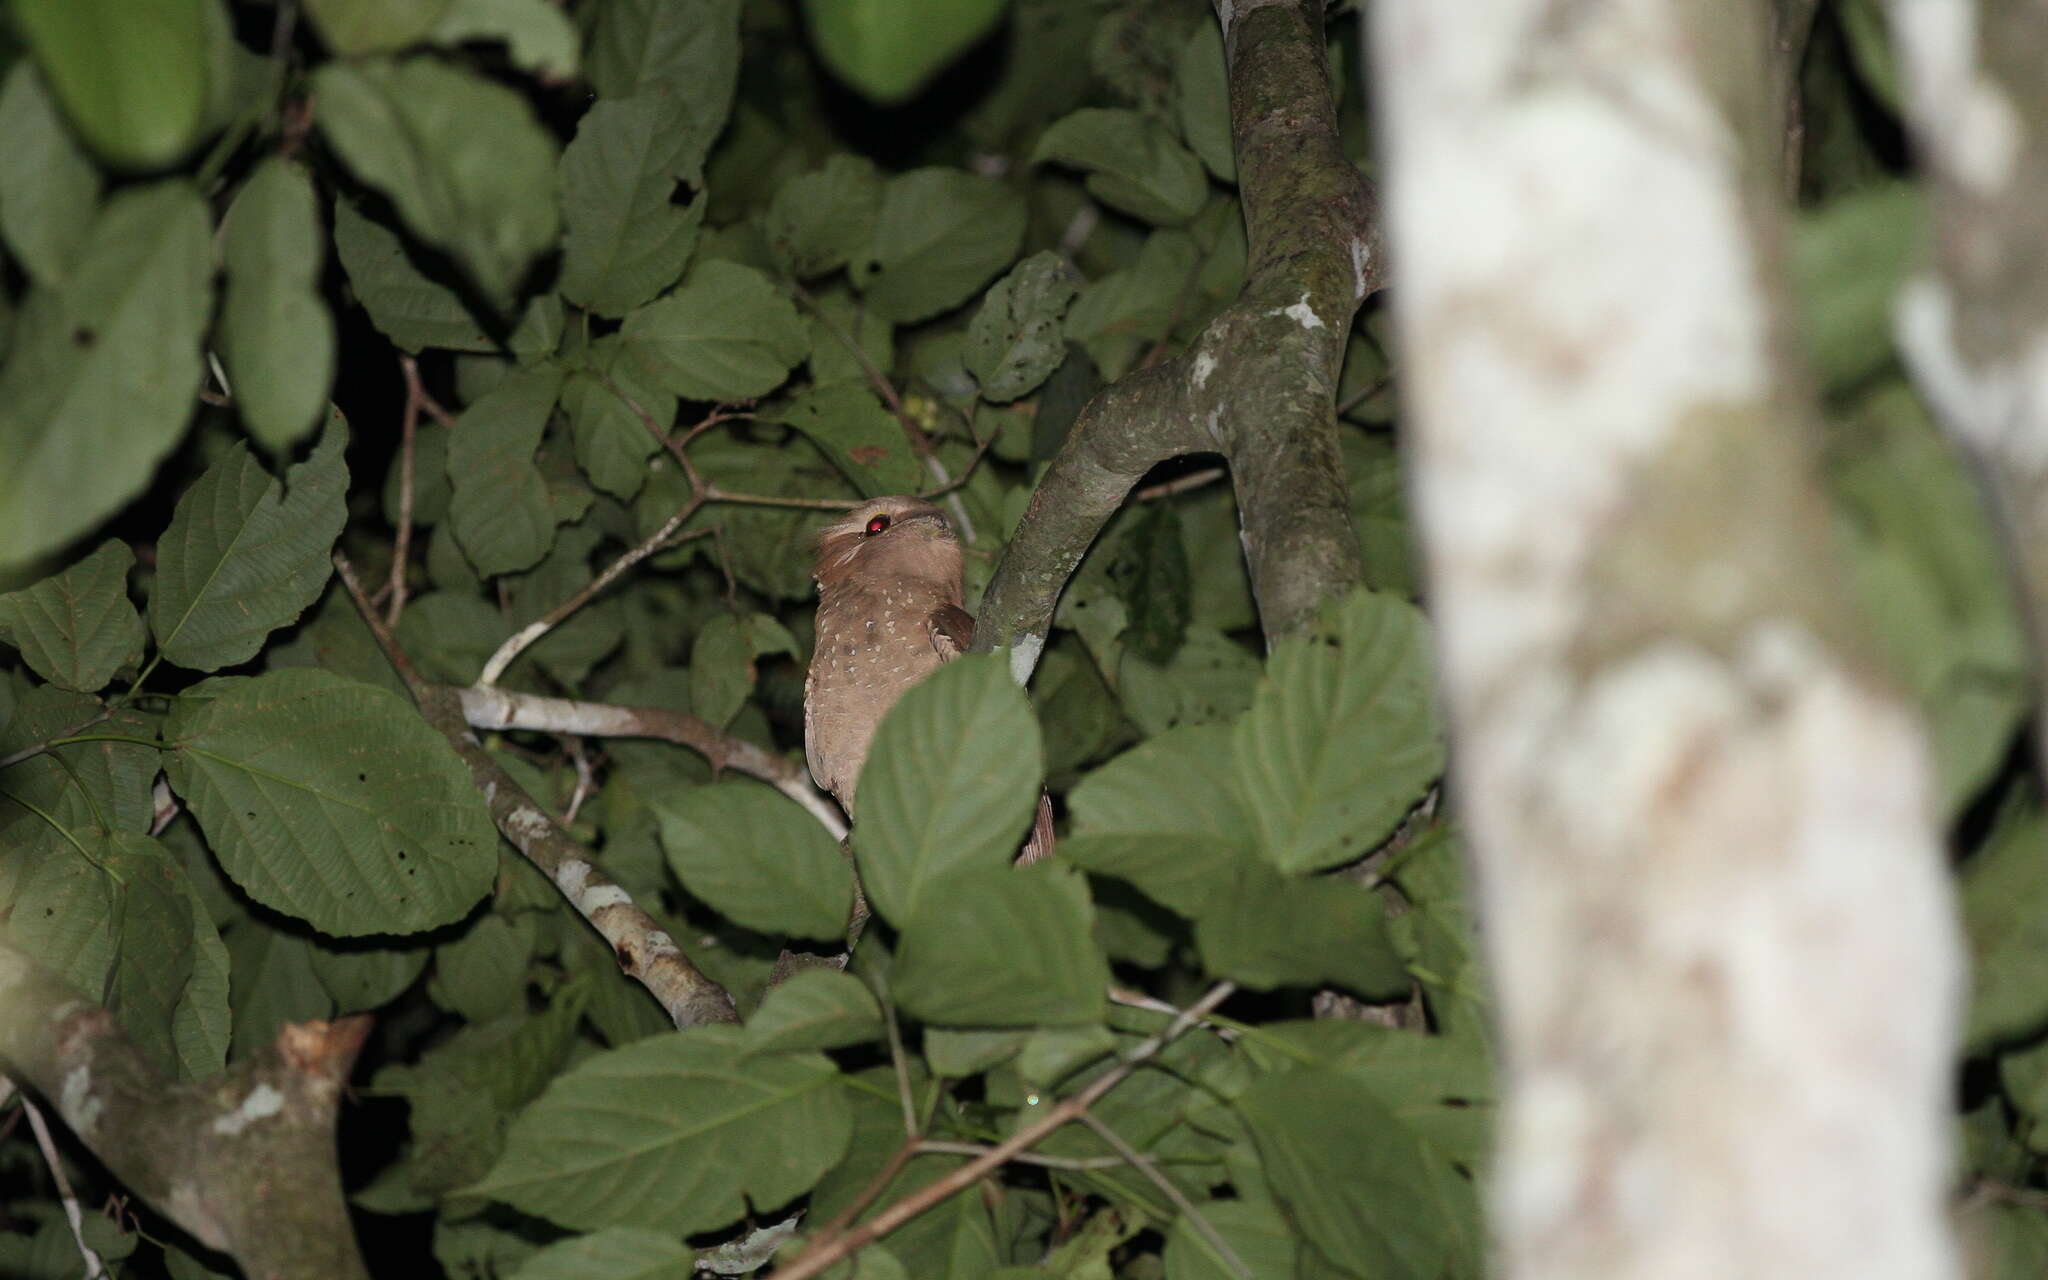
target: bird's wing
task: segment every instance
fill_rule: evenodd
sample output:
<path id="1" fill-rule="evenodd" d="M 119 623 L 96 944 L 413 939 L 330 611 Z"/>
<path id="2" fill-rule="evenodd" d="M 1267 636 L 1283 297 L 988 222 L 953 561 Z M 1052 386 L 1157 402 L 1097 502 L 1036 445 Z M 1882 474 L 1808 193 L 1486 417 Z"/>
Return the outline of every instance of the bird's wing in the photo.
<path id="1" fill-rule="evenodd" d="M 966 651 L 971 645 L 975 626 L 973 617 L 959 605 L 945 604 L 935 609 L 928 619 L 932 645 L 939 654 L 942 661 L 948 661 Z"/>

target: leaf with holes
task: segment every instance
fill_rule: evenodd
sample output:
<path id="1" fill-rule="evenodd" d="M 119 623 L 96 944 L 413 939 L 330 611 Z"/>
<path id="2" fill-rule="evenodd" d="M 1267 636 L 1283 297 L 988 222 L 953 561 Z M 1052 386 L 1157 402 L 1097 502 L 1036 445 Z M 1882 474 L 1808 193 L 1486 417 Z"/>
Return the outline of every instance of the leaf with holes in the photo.
<path id="1" fill-rule="evenodd" d="M 395 694 L 312 669 L 288 669 L 261 676 L 214 678 L 182 692 L 165 727 L 167 776 L 196 817 L 229 876 L 259 902 L 337 936 L 420 931 L 459 919 L 489 888 L 496 868 L 497 834 L 466 769 L 443 739 Z"/>
<path id="2" fill-rule="evenodd" d="M 700 188 L 702 163 L 711 139 L 681 94 L 653 91 L 629 98 L 599 100 L 583 117 L 559 164 L 565 231 L 561 286 L 564 296 L 605 316 L 622 316 L 676 282 L 695 247 L 707 201 L 695 197 L 685 206 L 674 199 L 680 185 Z"/>
<path id="3" fill-rule="evenodd" d="M 201 379 L 201 338 L 210 310 L 211 254 L 208 211 L 196 192 L 181 182 L 127 188 L 104 203 L 61 285 L 31 290 L 12 327 L 13 339 L 0 379 L 0 568 L 27 563 L 89 529 L 141 490 L 190 420 Z"/>
<path id="4" fill-rule="evenodd" d="M 1028 216 L 1021 198 L 997 182 L 955 169 L 929 166 L 893 177 L 885 187 L 871 243 L 853 263 L 849 274 L 874 312 L 897 324 L 922 320 L 961 304 L 1013 261 L 1022 243 Z"/>
<path id="5" fill-rule="evenodd" d="M 346 517 L 344 498 L 349 476 L 343 459 L 349 433 L 337 414 L 331 414 L 326 431 L 310 458 L 287 472 L 288 490 L 267 472 L 246 446 L 238 442 L 182 495 L 159 545 L 157 574 L 149 620 L 163 658 L 189 669 L 211 671 L 246 660 L 255 654 L 271 631 L 294 621 L 320 596 L 331 571 L 329 555 Z"/>
<path id="6" fill-rule="evenodd" d="M 1035 390 L 1067 358 L 1062 319 L 1079 290 L 1080 277 L 1062 258 L 1048 250 L 1029 256 L 987 291 L 970 324 L 963 356 L 967 367 L 981 384 L 982 397 L 993 402 L 1010 402 Z"/>

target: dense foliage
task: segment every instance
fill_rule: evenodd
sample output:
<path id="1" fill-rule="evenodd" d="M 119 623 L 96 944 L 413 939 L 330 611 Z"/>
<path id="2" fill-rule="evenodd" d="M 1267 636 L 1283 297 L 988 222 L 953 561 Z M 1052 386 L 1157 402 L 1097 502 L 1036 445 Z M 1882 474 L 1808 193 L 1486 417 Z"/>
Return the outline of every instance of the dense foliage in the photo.
<path id="1" fill-rule="evenodd" d="M 1096 1084 L 1089 1106 L 987 1182 L 945 1198 L 861 1253 L 861 1277 L 1476 1275 L 1490 1087 L 1484 987 L 1436 786 L 1443 762 L 1392 430 L 1392 369 L 1370 306 L 1352 336 L 1339 398 L 1353 515 L 1371 579 L 1309 634 L 1263 649 L 1228 484 L 1193 463 L 1162 469 L 1083 561 L 1027 696 L 998 659 L 962 659 L 907 697 L 878 740 L 852 845 L 875 911 L 845 971 L 777 959 L 843 947 L 854 876 L 831 837 L 791 799 L 670 742 L 508 731 L 486 746 L 736 1002 L 744 1027 L 675 1029 L 547 879 L 502 842 L 466 768 L 418 714 L 329 559 L 347 555 L 426 679 L 467 686 L 513 633 L 573 600 L 628 549 L 664 539 L 496 675 L 504 690 L 680 711 L 777 754 L 800 752 L 813 531 L 833 501 L 940 490 L 967 542 L 970 605 L 1084 398 L 1186 342 L 1244 277 L 1221 39 L 1206 6 L 1183 0 L 870 1 L 546 0 L 17 0 L 0 93 L 0 899 L 12 939 L 110 1010 L 167 1075 L 202 1079 L 298 1019 L 376 1013 L 341 1137 L 375 1272 L 527 1277 L 688 1275 L 696 1252 L 801 1214 L 803 1231 L 886 1211 Z M 2014 737 L 2025 708 L 2022 649 L 1975 500 L 1890 354 L 1885 307 L 1918 231 L 1869 4 L 1826 9 L 1807 67 L 1799 268 L 1847 542 L 1873 614 L 1932 723 L 1978 967 L 1965 1095 L 1968 1176 L 2007 1274 L 2048 1264 L 2035 1119 L 2048 1105 L 2040 824 Z M 0 1145 L 0 1273 L 68 1277 L 79 1265 L 46 1166 L 21 1128 Z M 225 1267 L 134 1203 L 87 1219 L 86 1237 L 121 1274 L 197 1276 Z M 1354 159 L 1370 168 L 1355 13 L 1331 20 L 1331 82 Z M 1042 782 L 1060 799 L 1060 858 L 1024 874 L 1006 869 Z M 75 1147 L 64 1158 L 89 1210 L 121 1192 Z M 1206 993 L 1229 1000 L 1192 1029 L 1173 1017 Z"/>

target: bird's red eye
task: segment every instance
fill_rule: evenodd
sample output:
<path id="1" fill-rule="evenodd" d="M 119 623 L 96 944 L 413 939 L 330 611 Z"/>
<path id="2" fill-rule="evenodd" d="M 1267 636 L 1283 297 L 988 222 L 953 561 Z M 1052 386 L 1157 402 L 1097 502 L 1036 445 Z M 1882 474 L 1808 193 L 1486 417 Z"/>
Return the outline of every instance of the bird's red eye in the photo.
<path id="1" fill-rule="evenodd" d="M 890 518 L 883 514 L 877 514 L 866 523 L 865 530 L 868 535 L 879 534 L 890 527 Z"/>

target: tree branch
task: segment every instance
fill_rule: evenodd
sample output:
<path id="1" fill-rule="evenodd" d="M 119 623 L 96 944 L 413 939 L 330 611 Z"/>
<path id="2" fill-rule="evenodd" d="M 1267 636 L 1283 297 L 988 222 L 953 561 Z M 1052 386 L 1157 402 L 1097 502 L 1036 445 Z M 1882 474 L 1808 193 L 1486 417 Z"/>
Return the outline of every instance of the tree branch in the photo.
<path id="1" fill-rule="evenodd" d="M 1478 15 L 1434 0 L 1381 0 L 1371 9 L 1393 240 L 1402 273 L 1396 304 L 1407 435 L 1458 788 L 1496 994 L 1504 1072 L 1492 1226 L 1502 1276 L 1602 1280 L 1679 1274 L 1937 1280 L 1958 1270 L 1945 1204 L 1962 957 L 1932 799 L 1926 735 L 1871 642 L 1837 546 L 1815 454 L 1817 408 L 1784 338 L 1780 126 L 1770 104 L 1774 12 L 1764 0 L 1708 7 L 1677 0 L 1575 5 L 1510 0 Z"/>
<path id="2" fill-rule="evenodd" d="M 134 1046 L 106 1009 L 86 1003 L 67 985 L 8 943 L 0 941 L 0 1055 L 11 1072 L 43 1096 L 112 1175 L 204 1245 L 234 1255 L 246 1274 L 273 1280 L 368 1280 L 344 1202 L 335 1148 L 335 1118 L 341 1089 L 372 1022 L 366 1016 L 286 1025 L 272 1044 L 206 1081 L 170 1081 Z"/>
<path id="3" fill-rule="evenodd" d="M 1318 0 L 1240 0 L 1225 7 L 1233 133 L 1249 249 L 1247 281 L 1238 299 L 1212 320 L 1187 352 L 1120 379 L 1088 402 L 1044 475 L 983 599 L 974 642 L 979 651 L 1008 646 L 1018 678 L 1028 677 L 1049 632 L 1058 595 L 1089 545 L 1145 473 L 1162 460 L 1190 453 L 1222 453 L 1233 478 L 1255 599 L 1269 641 L 1305 625 L 1325 598 L 1363 581 L 1363 563 L 1351 521 L 1332 403 L 1347 335 L 1358 304 L 1384 281 L 1376 201 L 1369 185 L 1341 151 L 1325 68 L 1322 7 Z"/>
<path id="4" fill-rule="evenodd" d="M 664 930 L 573 840 L 502 769 L 471 733 L 457 691 L 424 683 L 375 611 L 345 555 L 333 557 L 341 580 L 379 644 L 412 695 L 424 719 L 442 734 L 469 768 L 500 832 L 552 881 L 574 907 L 608 942 L 621 969 L 639 982 L 660 1002 L 677 1027 L 738 1021 L 731 997 L 721 986 L 698 971 Z"/>

